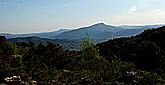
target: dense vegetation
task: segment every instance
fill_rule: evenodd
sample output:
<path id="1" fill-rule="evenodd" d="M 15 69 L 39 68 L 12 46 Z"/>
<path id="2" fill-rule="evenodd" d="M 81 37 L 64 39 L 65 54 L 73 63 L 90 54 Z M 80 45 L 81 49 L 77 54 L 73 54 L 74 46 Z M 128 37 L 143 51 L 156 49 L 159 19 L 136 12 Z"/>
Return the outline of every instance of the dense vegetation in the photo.
<path id="1" fill-rule="evenodd" d="M 31 42 L 35 44 L 37 44 L 41 43 L 45 45 L 49 43 L 48 42 L 55 44 L 60 44 L 62 46 L 64 46 L 62 47 L 66 50 L 76 50 L 80 49 L 80 44 L 82 40 L 78 39 L 74 40 L 60 39 L 53 39 L 43 38 L 32 36 L 30 37 L 20 37 L 7 39 L 7 41 L 15 43 L 20 42 Z"/>
<path id="2" fill-rule="evenodd" d="M 59 84 L 63 83 L 72 84 L 95 84 L 102 85 L 100 84 L 121 85 L 151 85 L 161 85 L 165 83 L 165 67 L 164 69 L 165 61 L 165 26 L 160 28 L 151 30 L 147 30 L 141 34 L 133 37 L 124 38 L 120 38 L 101 43 L 96 45 L 91 41 L 90 41 L 88 37 L 84 39 L 81 45 L 81 51 L 74 51 L 64 50 L 60 45 L 56 44 L 49 43 L 46 45 L 41 44 L 35 45 L 32 43 L 27 43 L 23 42 L 15 43 L 7 42 L 4 37 L 0 37 L 0 82 L 3 82 L 4 77 L 16 75 L 19 75 L 23 81 L 35 80 L 39 83 L 43 82 Z"/>

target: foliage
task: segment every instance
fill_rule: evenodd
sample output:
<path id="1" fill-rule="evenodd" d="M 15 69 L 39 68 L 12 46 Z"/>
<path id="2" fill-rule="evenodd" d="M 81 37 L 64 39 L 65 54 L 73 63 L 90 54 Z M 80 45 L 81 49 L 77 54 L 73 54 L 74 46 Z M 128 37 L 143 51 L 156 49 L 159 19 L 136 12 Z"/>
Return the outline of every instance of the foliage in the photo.
<path id="1" fill-rule="evenodd" d="M 0 82 L 3 82 L 4 77 L 10 76 L 19 75 L 23 81 L 36 80 L 39 84 L 42 82 L 60 84 L 92 84 L 101 85 L 105 84 L 112 85 L 154 85 L 158 84 L 161 85 L 165 83 L 165 66 L 164 68 L 165 62 L 165 38 L 164 40 L 165 34 L 165 26 L 158 29 L 148 30 L 139 35 L 131 37 L 125 38 L 121 38 L 110 40 L 109 41 L 97 44 L 97 45 L 87 37 L 84 40 L 81 45 L 81 51 L 74 51 L 64 50 L 59 44 L 55 44 L 48 42 L 44 45 L 40 43 L 37 46 L 32 43 L 27 43 L 23 42 L 17 43 L 13 43 L 5 41 L 3 37 L 0 44 Z"/>

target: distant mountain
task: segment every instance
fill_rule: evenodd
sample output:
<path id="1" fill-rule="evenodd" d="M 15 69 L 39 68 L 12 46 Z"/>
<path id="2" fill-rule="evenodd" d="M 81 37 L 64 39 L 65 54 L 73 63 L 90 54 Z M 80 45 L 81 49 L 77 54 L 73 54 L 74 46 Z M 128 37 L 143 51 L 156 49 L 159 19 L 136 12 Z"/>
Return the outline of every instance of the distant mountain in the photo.
<path id="1" fill-rule="evenodd" d="M 62 33 L 56 36 L 57 39 L 81 39 L 85 37 L 87 35 L 92 39 L 96 40 L 97 41 L 101 41 L 114 38 L 125 37 L 132 36 L 142 33 L 144 30 L 149 29 L 161 27 L 164 25 L 154 25 L 138 26 L 115 26 L 107 25 L 103 23 L 100 23 L 87 27 L 80 28 L 78 29 L 65 32 Z"/>
<path id="2" fill-rule="evenodd" d="M 99 23 L 88 27 L 78 28 L 80 29 L 78 29 L 65 32 L 62 33 L 56 36 L 57 39 L 81 39 L 85 37 L 87 34 L 91 39 L 98 40 L 104 40 L 109 38 L 113 38 L 112 37 L 114 33 L 125 29 L 122 28 L 109 25 L 105 25 L 104 23 Z"/>
<path id="3" fill-rule="evenodd" d="M 78 50 L 81 42 L 81 40 L 73 40 L 59 39 L 51 39 L 45 38 L 35 37 L 31 36 L 33 37 L 21 37 L 8 39 L 8 41 L 15 43 L 18 42 L 33 42 L 35 44 L 40 44 L 38 43 L 47 44 L 49 41 L 50 43 L 59 44 L 61 45 L 65 48 L 63 49 L 70 50 L 75 50 L 73 49 Z"/>
<path id="4" fill-rule="evenodd" d="M 77 30 L 82 30 L 93 31 L 106 32 L 116 32 L 124 29 L 122 28 L 113 26 L 104 24 L 105 23 L 98 23 L 91 26 L 87 27 L 84 27 Z"/>
<path id="5" fill-rule="evenodd" d="M 126 29 L 116 32 L 114 36 L 116 37 L 114 38 L 119 37 L 125 37 L 134 36 L 143 32 L 145 29 Z"/>
<path id="6" fill-rule="evenodd" d="M 61 33 L 68 31 L 70 30 L 68 29 L 61 29 L 56 31 L 50 32 L 46 32 L 36 33 L 22 34 L 12 34 L 4 33 L 0 34 L 0 36 L 5 36 L 7 39 L 12 38 L 23 37 L 27 37 L 34 36 L 44 38 L 54 39 L 55 37 Z"/>
<path id="7" fill-rule="evenodd" d="M 55 39 L 55 37 L 61 33 L 68 31 L 70 30 L 68 29 L 59 29 L 59 30 L 51 32 L 42 32 L 44 33 L 40 32 L 42 33 L 37 33 L 27 34 L 29 36 L 33 36 L 40 37 L 44 38 Z M 28 37 L 26 35 L 24 36 Z"/>
<path id="8" fill-rule="evenodd" d="M 87 36 L 87 34 L 90 38 L 91 39 L 96 40 L 94 41 L 100 42 L 110 39 L 118 38 L 120 37 L 124 37 L 133 36 L 141 33 L 145 30 L 147 29 L 158 28 L 163 26 L 165 25 L 153 25 L 137 26 L 125 26 L 127 25 L 121 26 L 117 26 L 107 25 L 103 23 L 99 23 L 88 27 L 83 27 L 78 29 L 72 30 L 65 29 L 61 29 L 57 31 L 49 32 L 34 33 L 26 34 L 4 34 L 6 33 L 0 34 L 0 36 L 4 36 L 9 39 L 10 38 L 25 37 L 29 37 L 33 36 L 42 38 L 55 39 L 64 39 L 71 40 L 80 39 L 80 40 Z"/>
<path id="9" fill-rule="evenodd" d="M 14 42 L 32 42 L 36 44 L 40 43 L 47 44 L 48 42 L 61 44 L 65 49 L 79 49 L 82 39 L 88 35 L 90 39 L 92 39 L 96 41 L 97 42 L 102 42 L 109 39 L 124 37 L 133 36 L 137 35 L 143 32 L 144 30 L 149 29 L 161 27 L 164 25 L 156 25 L 138 26 L 115 26 L 107 25 L 103 23 L 99 23 L 88 27 L 84 27 L 77 29 L 73 30 L 63 29 L 57 31 L 49 32 L 38 33 L 24 34 L 0 34 L 0 36 L 2 35 L 7 37 L 9 41 Z"/>
<path id="10" fill-rule="evenodd" d="M 126 26 L 117 26 L 124 29 L 124 30 L 119 31 L 115 33 L 115 36 L 118 37 L 124 37 L 133 36 L 137 35 L 141 33 L 145 30 L 150 29 L 155 29 L 163 26 L 165 25 L 153 25 L 139 26 L 128 26 L 124 25 Z"/>
<path id="11" fill-rule="evenodd" d="M 158 28 L 164 26 L 163 24 L 161 25 L 150 25 L 138 26 L 129 26 L 125 25 L 121 26 L 117 26 L 125 29 L 149 29 Z"/>

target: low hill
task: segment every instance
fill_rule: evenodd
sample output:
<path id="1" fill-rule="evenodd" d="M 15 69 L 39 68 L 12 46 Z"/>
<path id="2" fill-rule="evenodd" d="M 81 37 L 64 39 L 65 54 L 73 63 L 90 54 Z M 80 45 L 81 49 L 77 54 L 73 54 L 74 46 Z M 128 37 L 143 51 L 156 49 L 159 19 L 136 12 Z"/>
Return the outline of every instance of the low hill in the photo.
<path id="1" fill-rule="evenodd" d="M 66 50 L 72 50 L 77 49 L 75 50 L 79 49 L 79 48 L 81 41 L 82 40 L 73 40 L 59 39 L 51 39 L 36 37 L 17 37 L 19 38 L 14 38 L 8 39 L 8 41 L 16 43 L 17 42 L 31 42 L 35 44 L 40 44 L 38 43 L 47 44 L 49 42 L 55 44 L 59 44 L 63 46 Z"/>

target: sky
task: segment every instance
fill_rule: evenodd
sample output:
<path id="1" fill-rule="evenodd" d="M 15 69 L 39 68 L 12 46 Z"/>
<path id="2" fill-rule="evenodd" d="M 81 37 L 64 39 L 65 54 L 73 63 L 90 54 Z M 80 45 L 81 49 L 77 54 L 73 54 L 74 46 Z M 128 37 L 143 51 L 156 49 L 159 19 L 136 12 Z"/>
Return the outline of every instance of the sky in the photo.
<path id="1" fill-rule="evenodd" d="M 63 28 L 77 28 L 101 22 L 112 25 L 136 25 L 157 24 L 164 24 L 165 22 L 165 0 L 0 0 L 0 33 L 6 32 L 9 33 L 24 33 L 39 32 L 52 31 Z"/>

